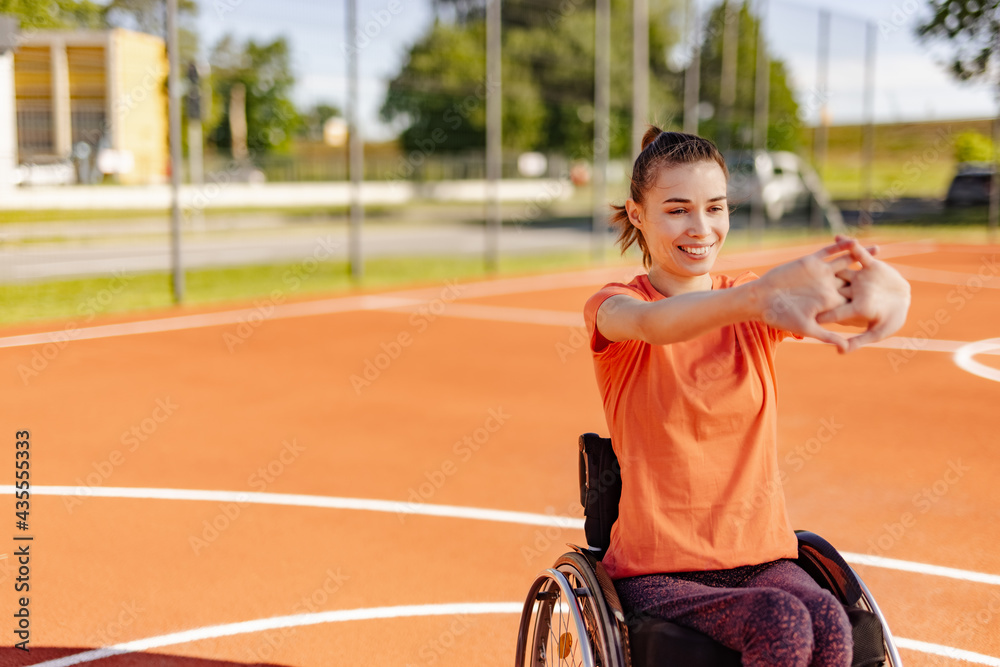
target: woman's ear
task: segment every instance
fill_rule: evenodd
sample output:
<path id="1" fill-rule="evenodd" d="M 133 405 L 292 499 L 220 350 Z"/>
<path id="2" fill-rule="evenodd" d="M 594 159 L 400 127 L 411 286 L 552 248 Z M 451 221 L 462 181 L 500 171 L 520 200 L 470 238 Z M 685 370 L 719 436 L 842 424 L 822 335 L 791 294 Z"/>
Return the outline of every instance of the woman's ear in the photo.
<path id="1" fill-rule="evenodd" d="M 641 216 L 642 212 L 640 207 L 633 199 L 627 199 L 625 203 L 626 212 L 629 220 L 633 226 L 639 229 L 642 229 L 642 220 Z"/>

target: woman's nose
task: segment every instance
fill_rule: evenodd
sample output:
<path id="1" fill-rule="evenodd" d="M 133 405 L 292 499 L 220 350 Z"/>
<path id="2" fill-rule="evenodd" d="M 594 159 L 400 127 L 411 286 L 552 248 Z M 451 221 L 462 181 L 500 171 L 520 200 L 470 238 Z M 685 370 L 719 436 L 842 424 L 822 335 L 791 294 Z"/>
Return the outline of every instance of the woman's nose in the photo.
<path id="1" fill-rule="evenodd" d="M 695 211 L 690 217 L 689 222 L 688 234 L 695 237 L 707 235 L 710 231 L 710 227 L 707 215 L 703 212 L 699 211 Z"/>

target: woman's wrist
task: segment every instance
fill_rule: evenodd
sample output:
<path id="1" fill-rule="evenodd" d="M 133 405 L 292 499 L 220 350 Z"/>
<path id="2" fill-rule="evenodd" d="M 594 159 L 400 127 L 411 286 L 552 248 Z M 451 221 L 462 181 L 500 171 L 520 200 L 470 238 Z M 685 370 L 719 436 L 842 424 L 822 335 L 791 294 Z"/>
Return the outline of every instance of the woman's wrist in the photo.
<path id="1" fill-rule="evenodd" d="M 766 286 L 763 280 L 758 279 L 729 289 L 735 298 L 737 321 L 763 321 L 768 307 L 768 301 L 765 295 Z"/>

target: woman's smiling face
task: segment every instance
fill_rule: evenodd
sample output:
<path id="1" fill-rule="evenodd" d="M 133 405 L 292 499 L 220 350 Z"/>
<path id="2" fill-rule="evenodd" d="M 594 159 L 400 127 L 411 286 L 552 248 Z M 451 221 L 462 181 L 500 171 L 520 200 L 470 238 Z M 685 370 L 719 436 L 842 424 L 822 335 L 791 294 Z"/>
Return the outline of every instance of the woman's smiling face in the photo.
<path id="1" fill-rule="evenodd" d="M 729 215 L 726 177 L 720 166 L 714 161 L 701 161 L 660 168 L 655 182 L 644 194 L 644 201 L 640 206 L 630 200 L 627 205 L 630 220 L 642 233 L 653 263 L 652 273 L 657 272 L 672 281 L 679 279 L 684 283 L 689 279 L 708 274 L 729 231 Z"/>

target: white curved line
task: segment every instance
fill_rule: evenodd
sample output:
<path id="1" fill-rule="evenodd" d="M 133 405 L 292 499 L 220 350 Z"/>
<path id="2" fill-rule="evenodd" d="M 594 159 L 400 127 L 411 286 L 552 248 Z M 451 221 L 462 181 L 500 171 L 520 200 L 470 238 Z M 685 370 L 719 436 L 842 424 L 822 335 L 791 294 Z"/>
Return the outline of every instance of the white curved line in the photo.
<path id="1" fill-rule="evenodd" d="M 127 642 L 38 663 L 34 667 L 66 667 L 118 655 L 143 651 L 207 639 L 259 632 L 275 629 L 330 623 L 363 620 L 446 615 L 499 614 L 521 613 L 523 603 L 511 602 L 491 603 L 456 603 L 366 608 L 347 610 L 338 610 L 260 619 L 199 628 Z"/>
<path id="2" fill-rule="evenodd" d="M 917 640 L 902 638 L 895 638 L 894 641 L 898 648 L 905 649 L 927 653 L 962 661 L 985 665 L 992 667 L 1000 667 L 1000 658 L 990 656 L 965 650 Z"/>
<path id="3" fill-rule="evenodd" d="M 260 632 L 276 629 L 350 621 L 450 615 L 520 614 L 524 605 L 519 602 L 494 602 L 490 603 L 455 603 L 367 608 L 348 610 L 338 610 L 260 619 L 205 627 L 126 642 L 38 663 L 33 667 L 68 667 L 105 658 L 208 639 Z M 927 653 L 993 667 L 1000 667 L 1000 659 L 969 651 L 932 643 L 898 637 L 893 640 L 899 648 Z"/>
<path id="4" fill-rule="evenodd" d="M 965 344 L 954 353 L 954 361 L 961 369 L 977 376 L 1000 383 L 1000 370 L 983 364 L 974 360 L 973 357 L 979 354 L 988 353 L 1000 349 L 1000 337 Z"/>
<path id="5" fill-rule="evenodd" d="M 211 501 L 385 512 L 555 527 L 565 529 L 583 529 L 585 520 L 566 516 L 468 507 L 371 499 L 292 494 L 156 488 L 41 486 L 32 486 L 32 492 L 38 495 L 144 499 Z M 840 553 L 849 562 L 888 569 L 996 585 L 1000 585 L 1000 575 L 990 574 L 922 563 L 847 552 Z M 0 486 L 0 494 L 12 494 L 16 488 L 10 485 Z"/>
<path id="6" fill-rule="evenodd" d="M 480 508 L 359 498 L 336 497 L 298 494 L 288 494 L 159 488 L 34 486 L 30 490 L 37 495 L 145 499 L 207 501 L 308 507 L 382 512 L 478 520 L 520 524 L 582 529 L 584 525 L 583 519 L 554 515 Z M 11 485 L 1 485 L 0 494 L 14 494 L 15 488 Z"/>

